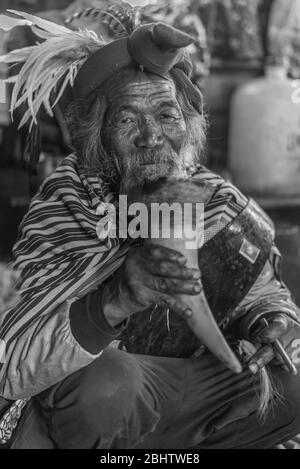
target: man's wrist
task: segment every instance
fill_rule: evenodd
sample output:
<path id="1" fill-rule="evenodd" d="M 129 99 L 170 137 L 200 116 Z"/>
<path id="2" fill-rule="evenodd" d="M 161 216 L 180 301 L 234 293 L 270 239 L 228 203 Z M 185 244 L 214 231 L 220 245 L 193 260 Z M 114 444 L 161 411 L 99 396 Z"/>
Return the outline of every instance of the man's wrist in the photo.
<path id="1" fill-rule="evenodd" d="M 107 321 L 112 327 L 116 327 L 130 316 L 134 311 L 132 311 L 132 306 L 121 286 L 113 281 L 103 286 L 102 301 L 102 312 Z"/>
<path id="2" fill-rule="evenodd" d="M 283 311 L 277 310 L 279 311 L 271 311 L 262 313 L 255 318 L 249 326 L 248 330 L 248 334 L 251 338 L 257 331 L 261 326 L 261 321 L 262 319 L 266 319 L 267 321 L 271 321 L 275 319 L 279 321 L 281 317 L 283 321 L 285 318 L 287 322 L 288 321 L 293 320 L 293 316 L 284 311 Z"/>
<path id="3" fill-rule="evenodd" d="M 121 333 L 123 329 L 127 327 L 127 323 L 121 320 L 115 327 L 108 322 L 102 311 L 102 300 L 103 288 L 101 285 L 98 289 L 90 292 L 88 294 L 72 303 L 70 309 L 70 325 L 73 336 L 82 348 L 95 355 L 99 353 L 104 349 Z"/>

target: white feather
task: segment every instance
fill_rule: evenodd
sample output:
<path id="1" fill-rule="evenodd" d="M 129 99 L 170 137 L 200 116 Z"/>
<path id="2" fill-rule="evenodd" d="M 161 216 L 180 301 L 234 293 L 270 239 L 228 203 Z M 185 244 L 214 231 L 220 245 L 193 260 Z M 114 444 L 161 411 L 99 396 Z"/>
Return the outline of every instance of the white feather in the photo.
<path id="1" fill-rule="evenodd" d="M 47 40 L 48 39 L 54 36 L 53 33 L 46 31 L 42 30 L 34 25 L 33 26 L 32 24 L 31 29 L 35 35 L 41 39 Z"/>
<path id="2" fill-rule="evenodd" d="M 36 46 L 28 46 L 30 47 L 25 47 L 20 49 L 16 49 L 12 51 L 7 54 L 3 55 L 0 56 L 0 62 L 7 63 L 13 63 L 24 62 L 28 57 Z"/>
<path id="3" fill-rule="evenodd" d="M 14 75 L 16 76 L 7 77 L 9 78 L 4 79 L 2 80 L 6 83 L 15 83 L 18 77 L 18 75 Z"/>
<path id="4" fill-rule="evenodd" d="M 13 89 L 11 99 L 11 113 L 20 106 L 26 103 L 28 106 L 19 125 L 20 128 L 30 120 L 30 129 L 37 120 L 37 115 L 42 105 L 50 116 L 54 115 L 52 109 L 57 103 L 68 85 L 73 85 L 77 72 L 86 60 L 90 56 L 106 44 L 94 31 L 84 30 L 74 31 L 43 19 L 26 13 L 8 10 L 32 23 L 31 29 L 44 41 L 35 45 L 15 50 L 0 57 L 0 62 L 5 62 L 11 64 L 25 62 L 16 78 L 10 80 L 15 83 Z"/>
<path id="5" fill-rule="evenodd" d="M 32 24 L 30 21 L 13 18 L 9 16 L 0 14 L 0 29 L 1 29 L 7 32 L 17 26 L 31 25 Z"/>
<path id="6" fill-rule="evenodd" d="M 58 25 L 59 24 L 44 19 L 28 13 L 10 9 L 7 10 L 7 11 L 23 18 L 28 21 L 32 24 L 40 28 L 53 34 L 54 35 L 59 35 L 70 34 L 72 31 L 64 26 Z"/>

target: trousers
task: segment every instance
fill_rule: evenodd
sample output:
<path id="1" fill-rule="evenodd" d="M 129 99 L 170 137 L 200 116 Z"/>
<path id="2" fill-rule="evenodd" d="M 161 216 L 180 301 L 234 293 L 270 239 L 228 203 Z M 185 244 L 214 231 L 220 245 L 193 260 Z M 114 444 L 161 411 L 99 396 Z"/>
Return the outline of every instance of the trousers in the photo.
<path id="1" fill-rule="evenodd" d="M 109 449 L 183 449 L 188 448 L 209 449 L 270 448 L 291 438 L 300 432 L 300 376 L 292 376 L 277 366 L 270 367 L 274 383 L 281 397 L 271 399 L 267 413 L 263 418 L 258 412 L 260 388 L 258 377 L 253 376 L 247 369 L 238 375 L 234 374 L 208 352 L 198 358 L 182 359 L 136 355 L 108 347 L 93 363 L 70 376 L 36 397 L 44 418 L 47 422 L 48 432 L 56 448 L 73 449 L 90 449 L 94 448 Z"/>

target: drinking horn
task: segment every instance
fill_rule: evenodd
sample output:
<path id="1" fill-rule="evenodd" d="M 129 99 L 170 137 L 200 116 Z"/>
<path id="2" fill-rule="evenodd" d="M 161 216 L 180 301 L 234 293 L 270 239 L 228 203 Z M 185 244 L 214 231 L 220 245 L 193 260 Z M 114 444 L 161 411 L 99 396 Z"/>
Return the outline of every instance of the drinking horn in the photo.
<path id="1" fill-rule="evenodd" d="M 157 244 L 178 251 L 186 257 L 187 261 L 186 266 L 190 268 L 199 268 L 198 259 L 198 249 L 204 241 L 204 205 L 212 195 L 212 189 L 200 181 L 174 178 L 164 178 L 155 182 L 147 183 L 131 192 L 128 196 L 128 202 L 141 202 L 146 207 L 148 231 L 149 236 L 145 241 L 153 244 Z M 176 294 L 175 297 L 194 313 L 186 319 L 188 325 L 203 345 L 231 370 L 235 373 L 239 373 L 243 370 L 241 364 L 233 352 L 222 333 L 212 313 L 202 285 L 201 291 L 198 295 Z"/>

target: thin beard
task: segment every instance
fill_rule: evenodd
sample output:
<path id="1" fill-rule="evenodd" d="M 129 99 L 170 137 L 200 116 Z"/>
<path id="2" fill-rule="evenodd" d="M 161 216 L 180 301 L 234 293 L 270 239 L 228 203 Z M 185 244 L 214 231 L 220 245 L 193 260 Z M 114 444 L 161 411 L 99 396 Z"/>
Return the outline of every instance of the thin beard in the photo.
<path id="1" fill-rule="evenodd" d="M 121 179 L 120 188 L 120 193 L 125 194 L 132 190 L 137 188 L 146 182 L 154 181 L 163 177 L 170 176 L 172 172 L 179 177 L 185 177 L 184 163 L 180 153 L 177 154 L 173 151 L 167 154 L 166 151 L 162 151 L 156 150 L 152 151 L 146 150 L 137 152 L 134 152 L 129 159 L 129 163 L 126 168 L 125 173 Z M 143 163 L 151 163 L 166 164 L 170 168 L 166 171 L 159 171 L 158 168 L 152 172 L 143 175 L 140 170 L 140 165 Z"/>

